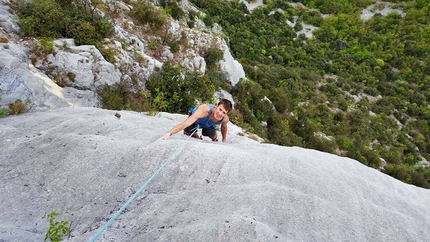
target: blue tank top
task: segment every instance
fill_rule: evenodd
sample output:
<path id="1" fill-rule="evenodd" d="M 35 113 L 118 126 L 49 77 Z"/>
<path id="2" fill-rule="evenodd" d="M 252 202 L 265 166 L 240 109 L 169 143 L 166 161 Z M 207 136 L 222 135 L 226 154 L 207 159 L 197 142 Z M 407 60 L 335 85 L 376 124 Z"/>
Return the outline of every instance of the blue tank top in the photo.
<path id="1" fill-rule="evenodd" d="M 220 121 L 218 122 L 214 122 L 210 120 L 210 118 L 212 111 L 215 106 L 214 104 L 208 104 L 208 105 L 210 108 L 208 115 L 206 117 L 197 119 L 197 120 L 195 123 L 199 125 L 202 128 L 208 128 L 214 126 L 218 125 L 216 124 L 221 124 L 224 118 Z M 193 108 L 191 113 L 193 113 L 197 110 L 199 106 Z"/>

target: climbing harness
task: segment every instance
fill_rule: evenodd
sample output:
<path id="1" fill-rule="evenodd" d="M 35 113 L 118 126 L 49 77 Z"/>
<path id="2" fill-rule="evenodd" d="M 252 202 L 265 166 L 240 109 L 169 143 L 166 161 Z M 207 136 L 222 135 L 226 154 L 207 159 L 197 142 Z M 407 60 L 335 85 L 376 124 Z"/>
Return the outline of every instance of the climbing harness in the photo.
<path id="1" fill-rule="evenodd" d="M 114 215 L 95 235 L 90 241 L 90 242 L 94 242 L 110 225 L 121 213 L 144 189 L 157 175 L 169 162 L 185 145 L 186 143 L 194 134 L 199 128 L 198 124 L 195 129 L 179 147 L 172 154 L 159 168 L 140 188 Z"/>

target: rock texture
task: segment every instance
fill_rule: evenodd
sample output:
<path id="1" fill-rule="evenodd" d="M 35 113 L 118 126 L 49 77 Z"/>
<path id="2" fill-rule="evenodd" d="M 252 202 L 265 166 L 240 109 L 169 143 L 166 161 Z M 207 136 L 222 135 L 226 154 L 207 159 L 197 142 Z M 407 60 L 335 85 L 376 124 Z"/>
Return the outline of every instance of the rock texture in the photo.
<path id="1" fill-rule="evenodd" d="M 55 39 L 53 53 L 31 53 L 32 47 L 40 45 L 39 40 L 32 38 L 22 38 L 16 16 L 10 8 L 8 0 L 0 0 L 0 90 L 0 108 L 7 107 L 9 103 L 18 99 L 32 101 L 31 110 L 44 110 L 71 106 L 76 107 L 100 107 L 97 93 L 106 85 L 111 85 L 124 81 L 132 86 L 129 91 L 145 90 L 145 81 L 149 80 L 151 75 L 160 69 L 164 61 L 180 65 L 184 72 L 188 71 L 205 72 L 207 64 L 204 57 L 209 47 L 220 48 L 224 53 L 223 59 L 218 63 L 219 69 L 234 87 L 240 79 L 246 78 L 242 65 L 232 57 L 226 42 L 220 37 L 222 33 L 219 28 L 209 29 L 200 21 L 195 28 L 191 29 L 184 23 L 171 19 L 167 31 L 172 40 L 182 44 L 178 52 L 172 53 L 166 44 L 160 45 L 165 42 L 160 36 L 152 36 L 144 31 L 128 15 L 130 6 L 124 3 L 117 3 L 118 10 L 121 9 L 117 19 L 113 19 L 115 33 L 111 40 L 106 40 L 100 50 L 91 45 L 76 46 L 73 39 Z M 111 60 L 106 60 L 101 53 L 104 48 L 114 54 Z M 158 43 L 159 49 L 151 50 L 148 46 L 149 42 Z M 181 1 L 181 5 L 187 10 L 196 8 L 189 6 L 188 1 Z M 186 42 L 181 42 L 182 36 L 186 36 Z"/>
<path id="2" fill-rule="evenodd" d="M 208 30 L 201 21 L 196 22 L 196 28 L 204 31 L 193 31 L 188 43 L 192 48 L 179 54 L 173 53 L 166 47 L 155 59 L 147 51 L 147 38 L 128 32 L 119 25 L 115 26 L 115 37 L 106 48 L 115 48 L 118 66 L 105 61 L 94 46 L 74 46 L 72 39 L 56 40 L 56 55 L 51 55 L 32 66 L 27 52 L 33 40 L 19 38 L 19 28 L 8 6 L 9 0 L 0 0 L 0 69 L 1 107 L 17 99 L 32 100 L 31 110 L 35 112 L 0 119 L 0 241 L 42 241 L 49 226 L 46 215 L 54 211 L 60 213 L 58 220 L 70 221 L 70 231 L 63 241 L 89 241 L 165 161 L 170 161 L 165 167 L 100 237 L 98 241 L 332 241 L 426 241 L 430 236 L 430 191 L 403 183 L 352 160 L 312 150 L 263 144 L 243 136 L 239 127 L 229 124 L 228 144 L 214 143 L 208 140 L 186 139 L 185 135 L 177 134 L 166 140 L 158 140 L 161 135 L 187 117 L 183 115 L 162 113 L 152 116 L 133 112 L 98 109 L 98 99 L 95 92 L 103 85 L 129 79 L 131 75 L 146 79 L 165 60 L 175 61 L 189 70 L 204 71 L 207 65 L 200 55 L 202 44 L 217 43 L 224 52 L 224 60 L 220 62 L 220 68 L 234 85 L 245 75 L 239 63 L 232 58 L 225 43 L 221 38 L 207 34 Z M 69 87 L 61 87 L 43 72 L 46 68 L 55 71 Z M 171 34 L 180 36 L 183 27 L 172 21 Z M 143 58 L 142 64 L 134 61 L 133 54 L 140 54 Z M 231 97 L 228 93 L 221 91 L 216 97 Z M 127 9 L 128 5 L 121 5 L 121 9 Z M 180 5 L 189 6 L 185 0 Z"/>
<path id="3" fill-rule="evenodd" d="M 122 73 L 110 62 L 106 61 L 98 49 L 92 45 L 75 46 L 73 40 L 57 40 L 55 43 L 56 49 L 55 54 L 50 54 L 44 59 L 37 62 L 35 67 L 45 72 L 49 72 L 51 76 L 57 77 L 56 82 L 63 86 L 71 87 L 82 90 L 101 91 L 105 85 L 112 85 L 121 81 Z M 64 48 L 60 47 L 62 46 L 67 46 Z"/>
<path id="4" fill-rule="evenodd" d="M 63 108 L 0 119 L 0 241 L 42 241 L 48 228 L 47 214 L 55 211 L 61 214 L 57 219 L 71 222 L 71 233 L 64 241 L 88 241 L 179 147 L 183 147 L 146 188 L 96 241 L 328 241 L 426 241 L 430 236 L 430 191 L 403 183 L 350 159 L 307 149 L 263 144 L 239 135 L 240 129 L 229 123 L 228 144 L 193 139 L 187 140 L 183 134 L 175 134 L 167 140 L 157 139 L 174 125 L 185 119 L 184 115 L 162 113 L 152 116 L 121 110 L 119 119 L 115 111 L 92 108 Z"/>

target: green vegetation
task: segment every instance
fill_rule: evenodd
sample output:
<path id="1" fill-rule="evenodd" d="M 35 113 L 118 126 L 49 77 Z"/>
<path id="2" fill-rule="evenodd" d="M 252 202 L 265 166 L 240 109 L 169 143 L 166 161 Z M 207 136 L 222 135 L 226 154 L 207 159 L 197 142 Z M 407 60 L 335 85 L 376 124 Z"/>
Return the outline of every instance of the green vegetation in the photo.
<path id="1" fill-rule="evenodd" d="M 7 115 L 9 111 L 7 108 L 0 108 L 0 117 L 3 117 Z"/>
<path id="2" fill-rule="evenodd" d="M 153 7 L 153 5 L 148 1 L 143 0 L 139 0 L 134 3 L 134 7 L 132 11 L 132 16 L 138 20 L 141 24 L 148 24 L 150 25 L 152 29 L 156 29 L 157 30 L 162 28 L 165 24 L 167 20 L 167 16 L 165 12 L 162 10 Z"/>
<path id="3" fill-rule="evenodd" d="M 54 52 L 54 43 L 52 38 L 42 37 L 41 37 L 39 41 L 40 42 L 33 42 L 33 43 L 30 50 L 29 57 L 33 65 L 37 62 L 37 60 L 49 54 L 53 54 Z"/>
<path id="4" fill-rule="evenodd" d="M 327 0 L 299 1 L 307 8 L 293 7 L 287 0 L 265 1 L 266 5 L 255 8 L 251 14 L 244 4 L 234 1 L 207 0 L 203 1 L 190 0 L 206 14 L 205 23 L 209 25 L 216 22 L 221 25 L 228 38 L 232 54 L 243 65 L 248 80 L 241 81 L 231 91 L 236 103 L 233 121 L 273 143 L 290 146 L 296 145 L 350 157 L 408 183 L 430 189 L 430 168 L 419 164 L 423 159 L 430 160 L 430 144 L 425 140 L 430 140 L 430 111 L 428 101 L 430 97 L 430 47 L 428 43 L 430 36 L 429 1 L 395 1 L 406 15 L 402 16 L 394 12 L 384 16 L 378 14 L 366 22 L 360 19 L 361 10 L 375 1 L 335 1 Z M 319 27 L 309 40 L 303 35 L 297 36 L 295 32 L 303 26 L 289 26 L 286 21 L 294 22 L 294 15 L 301 21 Z M 323 19 L 322 14 L 331 14 Z"/>
<path id="5" fill-rule="evenodd" d="M 211 47 L 209 48 L 208 48 L 207 52 L 204 57 L 205 57 L 206 62 L 209 67 L 213 66 L 214 65 L 218 62 L 223 59 L 223 55 L 224 55 L 223 51 L 217 48 Z"/>
<path id="6" fill-rule="evenodd" d="M 125 109 L 126 105 L 128 104 L 126 95 L 127 93 L 122 83 L 117 83 L 111 86 L 107 85 L 104 86 L 102 92 L 98 93 L 101 99 L 102 103 L 102 107 L 106 109 L 118 110 L 122 110 Z M 137 107 L 132 110 L 138 110 L 138 108 Z"/>
<path id="7" fill-rule="evenodd" d="M 59 216 L 59 213 L 55 212 L 51 212 L 47 217 L 49 221 L 49 228 L 45 236 L 44 241 L 48 240 L 54 242 L 58 242 L 62 240 L 63 236 L 65 236 L 69 230 L 69 227 L 67 227 L 68 223 L 68 221 L 54 221 L 55 217 Z"/>
<path id="8" fill-rule="evenodd" d="M 195 18 L 201 18 L 208 27 L 216 23 L 221 26 L 232 54 L 244 67 L 246 78 L 232 88 L 229 83 L 217 69 L 216 63 L 222 58 L 222 51 L 214 46 L 202 53 L 208 65 L 206 73 L 193 72 L 185 73 L 180 67 L 167 62 L 148 80 L 141 80 L 132 76 L 131 82 L 123 82 L 104 89 L 100 94 L 105 108 L 144 111 L 160 111 L 186 113 L 197 102 L 213 102 L 212 96 L 217 88 L 222 88 L 232 93 L 236 105 L 231 120 L 245 129 L 260 136 L 268 142 L 288 146 L 301 146 L 349 157 L 408 183 L 430 189 L 430 168 L 422 161 L 430 160 L 430 110 L 428 102 L 430 98 L 430 44 L 430 2 L 426 0 L 408 1 L 390 0 L 403 14 L 393 12 L 385 16 L 378 14 L 366 21 L 360 19 L 361 11 L 375 1 L 295 0 L 306 7 L 294 6 L 287 0 L 265 0 L 263 5 L 250 12 L 244 3 L 234 0 L 189 0 L 205 14 L 190 11 L 186 17 L 175 1 L 160 0 L 160 9 L 148 1 L 140 0 L 132 3 L 133 9 L 130 14 L 155 36 L 148 44 L 148 49 L 157 55 L 163 45 L 169 45 L 173 53 L 185 48 L 186 41 L 173 39 L 166 26 L 169 16 L 193 27 Z M 50 51 L 50 39 L 58 37 L 74 37 L 77 44 L 100 43 L 101 39 L 110 35 L 112 28 L 107 20 L 96 14 L 95 7 L 102 2 L 94 1 L 89 4 L 79 4 L 81 0 L 60 1 L 48 0 L 19 1 L 18 12 L 22 28 L 28 35 L 47 38 L 40 46 L 45 51 Z M 296 32 L 304 29 L 305 23 L 318 27 L 310 38 Z M 116 60 L 114 50 L 104 49 L 103 55 L 112 62 Z M 145 91 L 131 92 L 135 88 L 143 84 L 147 87 Z M 296 22 L 293 27 L 287 22 Z"/>
<path id="9" fill-rule="evenodd" d="M 183 78 L 181 77 L 180 66 L 172 66 L 169 62 L 165 62 L 159 75 L 154 75 L 147 83 L 147 89 L 154 95 L 153 104 L 157 110 L 162 111 L 178 113 L 187 113 L 189 108 L 195 106 L 197 96 L 202 101 L 211 101 L 212 97 L 216 90 L 214 86 L 206 75 L 200 75 L 197 73 L 189 73 Z"/>
<path id="10" fill-rule="evenodd" d="M 104 108 L 119 110 L 124 109 L 139 111 L 161 111 L 186 113 L 190 107 L 194 106 L 198 102 L 214 102 L 213 97 L 217 87 L 226 86 L 228 82 L 223 75 L 216 70 L 215 63 L 222 59 L 223 52 L 214 46 L 209 49 L 205 54 L 209 67 L 206 73 L 191 72 L 183 74 L 180 67 L 171 65 L 167 62 L 163 64 L 162 69 L 157 72 L 148 80 L 141 80 L 133 76 L 131 81 L 123 81 L 112 86 L 105 86 L 99 94 Z M 76 45 L 87 44 L 95 44 L 106 60 L 112 63 L 116 62 L 115 56 L 117 52 L 112 48 L 103 48 L 103 39 L 111 37 L 113 28 L 108 19 L 97 13 L 96 8 L 103 8 L 102 1 L 70 0 L 33 0 L 27 1 L 15 0 L 12 6 L 17 12 L 22 30 L 27 36 L 39 37 L 39 42 L 35 42 L 30 59 L 34 63 L 40 58 L 47 54 L 54 53 L 53 39 L 61 37 L 74 38 Z M 177 52 L 186 41 L 186 35 L 180 40 L 173 40 L 165 28 L 169 15 L 175 19 L 181 19 L 186 15 L 175 1 L 160 1 L 162 9 L 155 7 L 150 1 L 140 0 L 132 3 L 133 7 L 130 15 L 143 25 L 149 27 L 153 34 L 162 36 L 162 43 L 155 40 L 149 42 L 148 49 L 157 51 L 162 44 L 167 44 L 173 53 Z M 20 113 L 25 107 L 22 102 L 17 101 L 13 105 L 12 113 Z M 140 90 L 138 83 L 146 82 L 147 90 L 136 92 L 129 90 Z M 77 76 L 73 73 L 67 73 L 67 78 L 72 80 Z M 143 61 L 143 56 L 138 56 L 137 60 Z"/>
<path id="11" fill-rule="evenodd" d="M 190 72 L 183 76 L 180 71 L 182 69 L 178 66 L 172 66 L 169 62 L 165 62 L 160 71 L 152 75 L 149 81 L 146 82 L 147 92 L 131 93 L 128 89 L 128 83 L 119 83 L 112 86 L 105 86 L 102 92 L 99 93 L 103 104 L 103 108 L 118 110 L 127 109 L 138 111 L 148 111 L 152 112 L 159 111 L 177 113 L 187 113 L 189 108 L 195 106 L 197 102 L 201 103 L 206 102 L 214 103 L 213 96 L 216 90 L 216 85 L 227 82 L 221 74 L 217 75 L 212 71 L 202 74 L 198 72 Z"/>
<path id="12" fill-rule="evenodd" d="M 181 9 L 176 1 L 166 0 L 160 0 L 160 3 L 166 13 L 167 14 L 173 18 L 173 19 L 178 20 L 184 17 L 184 11 Z"/>
<path id="13" fill-rule="evenodd" d="M 18 0 L 14 2 L 17 11 L 20 25 L 23 31 L 26 35 L 38 37 L 53 38 L 65 37 L 74 38 L 76 45 L 89 44 L 96 44 L 104 38 L 110 37 L 113 32 L 113 27 L 107 19 L 98 14 L 95 10 L 100 1 L 72 0 L 68 1 L 42 0 L 38 0 L 22 1 Z"/>

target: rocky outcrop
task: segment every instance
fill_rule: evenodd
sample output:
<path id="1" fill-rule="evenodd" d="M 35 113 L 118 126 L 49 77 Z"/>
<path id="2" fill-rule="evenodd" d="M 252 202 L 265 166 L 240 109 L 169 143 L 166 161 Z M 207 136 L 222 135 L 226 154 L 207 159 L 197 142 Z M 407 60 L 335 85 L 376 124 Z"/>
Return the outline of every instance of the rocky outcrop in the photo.
<path id="1" fill-rule="evenodd" d="M 28 100 L 30 103 L 29 107 L 30 111 L 34 111 L 73 106 L 95 107 L 99 107 L 99 101 L 97 96 L 93 91 L 85 90 L 80 90 L 69 87 L 60 87 L 50 79 L 47 75 L 23 61 L 25 57 L 24 48 L 20 45 L 9 44 L 7 49 L 0 51 L 0 83 L 1 93 L 0 107 L 7 107 L 9 103 L 19 99 L 25 102 Z"/>
<path id="2" fill-rule="evenodd" d="M 55 53 L 47 55 L 46 57 L 36 62 L 35 67 L 45 72 L 48 72 L 50 76 L 54 77 L 56 83 L 63 87 L 72 87 L 81 90 L 89 90 L 94 92 L 101 91 L 105 85 L 112 85 L 121 81 L 122 73 L 111 63 L 106 61 L 100 52 L 95 46 L 89 45 L 75 46 L 73 40 L 57 40 L 54 42 L 55 46 Z"/>
<path id="3" fill-rule="evenodd" d="M 200 27 L 191 29 L 177 21 L 171 21 L 168 31 L 169 35 L 179 41 L 185 32 L 188 42 L 178 53 L 172 53 L 166 44 L 160 54 L 147 49 L 149 39 L 161 37 L 148 36 L 141 32 L 129 31 L 138 26 L 125 15 L 118 18 L 115 22 L 115 37 L 111 40 L 107 40 L 103 47 L 115 52 L 114 61 L 108 62 L 95 46 L 75 46 L 73 39 L 58 39 L 54 41 L 54 49 L 51 53 L 44 55 L 35 55 L 30 53 L 31 48 L 39 42 L 35 39 L 21 39 L 19 35 L 19 28 L 16 17 L 10 11 L 7 0 L 3 0 L 0 9 L 0 73 L 5 75 L 0 77 L 1 99 L 0 108 L 17 99 L 32 101 L 32 110 L 42 110 L 70 106 L 81 106 L 96 107 L 100 106 L 97 94 L 105 85 L 111 85 L 123 81 L 132 83 L 132 90 L 145 89 L 144 81 L 161 68 L 163 62 L 167 61 L 181 65 L 184 71 L 196 71 L 205 73 L 207 65 L 203 56 L 209 47 L 216 47 L 224 51 L 224 58 L 219 63 L 219 68 L 233 86 L 245 75 L 242 66 L 231 55 L 225 41 L 218 36 L 222 33 L 217 27 L 212 30 L 206 28 L 201 21 L 196 20 Z M 197 9 L 190 6 L 187 1 L 181 1 L 181 7 Z M 128 11 L 129 7 L 123 3 L 117 6 L 124 11 Z M 33 67 L 30 63 L 34 63 Z"/>
<path id="4" fill-rule="evenodd" d="M 238 61 L 233 58 L 225 42 L 225 40 L 221 39 L 220 40 L 221 44 L 220 42 L 221 47 L 224 51 L 224 59 L 220 61 L 220 68 L 228 80 L 230 80 L 232 86 L 235 86 L 240 80 L 245 78 L 245 73 L 242 66 Z"/>

